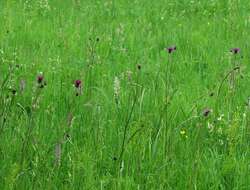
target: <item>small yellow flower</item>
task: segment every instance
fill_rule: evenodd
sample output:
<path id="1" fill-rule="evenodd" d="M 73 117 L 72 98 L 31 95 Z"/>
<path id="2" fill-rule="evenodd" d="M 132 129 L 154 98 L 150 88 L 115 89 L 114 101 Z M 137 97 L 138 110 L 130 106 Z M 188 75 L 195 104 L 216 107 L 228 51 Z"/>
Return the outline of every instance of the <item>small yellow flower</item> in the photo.
<path id="1" fill-rule="evenodd" d="M 186 131 L 185 130 L 181 130 L 180 133 L 181 135 L 185 135 L 186 133 Z"/>

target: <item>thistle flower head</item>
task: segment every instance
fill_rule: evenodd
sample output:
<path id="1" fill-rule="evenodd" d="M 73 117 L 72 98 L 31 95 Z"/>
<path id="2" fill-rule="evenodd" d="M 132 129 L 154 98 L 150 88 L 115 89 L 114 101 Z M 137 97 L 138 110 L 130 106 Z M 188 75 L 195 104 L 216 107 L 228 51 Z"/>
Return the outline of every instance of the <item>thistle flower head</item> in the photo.
<path id="1" fill-rule="evenodd" d="M 206 117 L 212 112 L 212 110 L 208 108 L 205 108 L 202 113 L 203 116 Z"/>
<path id="2" fill-rule="evenodd" d="M 141 66 L 142 68 L 141 64 L 137 64 L 137 69 L 140 70 L 141 70 Z"/>
<path id="3" fill-rule="evenodd" d="M 233 48 L 229 51 L 232 52 L 234 54 L 238 54 L 240 52 L 240 48 Z"/>
<path id="4" fill-rule="evenodd" d="M 176 46 L 170 46 L 172 47 L 167 47 L 166 49 L 169 54 L 170 54 L 175 51 L 176 51 Z"/>
<path id="5" fill-rule="evenodd" d="M 41 74 L 40 73 L 37 77 L 37 83 L 40 84 L 43 82 L 44 78 L 45 77 Z"/>
<path id="6" fill-rule="evenodd" d="M 16 95 L 17 91 L 16 89 L 12 89 L 11 91 L 13 95 Z"/>
<path id="7" fill-rule="evenodd" d="M 81 80 L 77 79 L 79 80 L 75 80 L 74 84 L 76 88 L 80 88 L 81 86 L 81 82 L 82 84 Z"/>

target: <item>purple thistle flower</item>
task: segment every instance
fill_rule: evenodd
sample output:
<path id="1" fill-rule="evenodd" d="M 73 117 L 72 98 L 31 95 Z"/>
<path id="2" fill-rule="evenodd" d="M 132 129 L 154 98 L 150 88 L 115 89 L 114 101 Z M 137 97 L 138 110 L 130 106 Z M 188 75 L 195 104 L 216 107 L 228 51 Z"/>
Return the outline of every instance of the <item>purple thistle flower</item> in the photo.
<path id="1" fill-rule="evenodd" d="M 211 109 L 207 108 L 205 109 L 204 109 L 202 114 L 205 118 L 206 117 L 213 111 Z"/>
<path id="2" fill-rule="evenodd" d="M 44 78 L 44 76 L 43 75 L 39 75 L 38 74 L 37 79 L 38 84 L 41 84 L 43 82 Z"/>
<path id="3" fill-rule="evenodd" d="M 141 70 L 141 66 L 142 68 L 141 64 L 138 64 L 137 67 L 138 70 Z"/>
<path id="4" fill-rule="evenodd" d="M 233 48 L 229 51 L 232 52 L 234 54 L 238 54 L 240 52 L 240 48 Z"/>
<path id="5" fill-rule="evenodd" d="M 81 82 L 82 84 L 81 80 L 75 80 L 75 83 L 74 84 L 76 88 L 80 88 L 81 86 Z"/>
<path id="6" fill-rule="evenodd" d="M 13 95 L 16 95 L 17 91 L 18 90 L 12 89 L 11 91 Z"/>
<path id="7" fill-rule="evenodd" d="M 166 48 L 166 49 L 168 52 L 170 54 L 176 50 L 176 46 L 174 46 L 170 47 Z"/>

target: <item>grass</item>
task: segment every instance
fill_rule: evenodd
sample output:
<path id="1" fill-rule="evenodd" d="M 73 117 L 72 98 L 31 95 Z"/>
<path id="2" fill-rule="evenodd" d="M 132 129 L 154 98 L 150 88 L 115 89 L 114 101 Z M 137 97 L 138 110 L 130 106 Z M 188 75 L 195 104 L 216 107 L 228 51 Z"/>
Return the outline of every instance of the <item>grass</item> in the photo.
<path id="1" fill-rule="evenodd" d="M 245 190 L 250 189 L 250 106 L 248 101 L 250 76 L 249 67 L 249 57 L 250 2 L 246 0 L 211 0 L 207 1 L 161 0 L 156 1 L 138 0 L 124 1 L 60 0 L 25 0 L 1 0 L 0 5 L 0 157 L 0 189 L 158 189 L 194 189 Z M 176 44 L 177 50 L 169 54 L 165 48 Z M 73 85 L 75 80 L 81 80 L 81 87 L 77 88 Z M 234 54 L 229 49 L 239 47 L 241 52 Z M 39 84 L 37 78 L 40 74 L 44 80 Z"/>

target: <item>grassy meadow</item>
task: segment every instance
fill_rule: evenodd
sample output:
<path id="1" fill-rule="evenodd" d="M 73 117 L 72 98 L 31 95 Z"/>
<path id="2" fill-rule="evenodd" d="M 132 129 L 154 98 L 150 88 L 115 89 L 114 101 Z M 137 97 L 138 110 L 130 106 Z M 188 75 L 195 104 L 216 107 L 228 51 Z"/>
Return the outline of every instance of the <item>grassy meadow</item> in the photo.
<path id="1" fill-rule="evenodd" d="M 250 16 L 250 0 L 129 0 L 0 0 L 0 189 L 33 189 L 140 190 L 250 190 Z"/>

